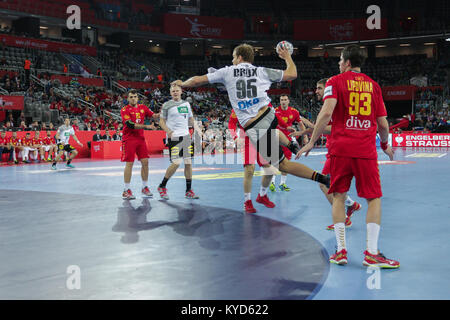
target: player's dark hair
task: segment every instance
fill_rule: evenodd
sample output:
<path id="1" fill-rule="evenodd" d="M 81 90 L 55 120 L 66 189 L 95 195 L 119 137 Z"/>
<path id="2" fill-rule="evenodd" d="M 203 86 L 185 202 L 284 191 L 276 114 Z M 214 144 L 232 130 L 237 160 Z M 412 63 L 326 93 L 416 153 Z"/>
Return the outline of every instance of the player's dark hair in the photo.
<path id="1" fill-rule="evenodd" d="M 138 92 L 136 89 L 132 89 L 128 92 L 128 96 L 131 94 L 136 94 L 137 96 Z"/>
<path id="2" fill-rule="evenodd" d="M 234 49 L 237 57 L 240 56 L 242 57 L 245 62 L 253 63 L 254 61 L 254 48 L 250 45 L 245 43 L 238 46 Z"/>
<path id="3" fill-rule="evenodd" d="M 349 60 L 351 64 L 352 67 L 360 67 L 363 65 L 366 58 L 364 54 L 359 45 L 349 45 L 344 48 L 342 52 L 342 56 L 344 61 L 345 61 Z"/>
<path id="4" fill-rule="evenodd" d="M 326 83 L 328 80 L 328 78 L 322 78 L 324 79 L 319 79 L 321 80 L 317 81 L 317 84 L 320 84 L 324 86 L 325 88 Z"/>
<path id="5" fill-rule="evenodd" d="M 284 96 L 285 96 L 289 99 L 290 98 L 289 95 L 284 93 L 285 94 L 281 94 L 280 97 L 280 98 Z"/>

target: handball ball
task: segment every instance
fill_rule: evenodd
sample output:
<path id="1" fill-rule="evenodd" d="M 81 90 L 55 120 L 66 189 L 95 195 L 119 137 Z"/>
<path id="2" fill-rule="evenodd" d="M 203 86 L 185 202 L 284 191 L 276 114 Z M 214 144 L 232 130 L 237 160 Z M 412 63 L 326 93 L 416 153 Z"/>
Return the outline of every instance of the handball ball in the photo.
<path id="1" fill-rule="evenodd" d="M 279 53 L 279 49 L 282 48 L 287 48 L 290 54 L 292 55 L 294 49 L 293 46 L 290 42 L 286 41 L 282 41 L 278 43 L 276 48 L 276 52 Z"/>

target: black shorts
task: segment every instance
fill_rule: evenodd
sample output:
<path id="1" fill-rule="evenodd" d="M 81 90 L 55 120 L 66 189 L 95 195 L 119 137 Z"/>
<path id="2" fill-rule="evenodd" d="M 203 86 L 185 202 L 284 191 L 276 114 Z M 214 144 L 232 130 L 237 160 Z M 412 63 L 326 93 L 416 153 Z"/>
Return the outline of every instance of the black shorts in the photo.
<path id="1" fill-rule="evenodd" d="M 188 136 L 169 138 L 168 140 L 168 144 L 170 159 L 171 162 L 176 159 L 185 158 L 192 158 L 194 154 L 194 147 L 190 135 L 186 135 Z"/>
<path id="2" fill-rule="evenodd" d="M 260 156 L 270 164 L 276 166 L 284 160 L 285 156 L 280 143 L 276 128 L 278 124 L 278 121 L 275 115 L 273 108 L 268 108 L 261 116 L 247 127 L 244 130 L 250 141 L 256 148 Z"/>
<path id="3" fill-rule="evenodd" d="M 63 145 L 64 144 L 59 144 L 57 145 L 58 147 L 58 151 L 60 152 L 64 151 L 69 152 L 71 152 L 76 149 L 69 144 Z"/>

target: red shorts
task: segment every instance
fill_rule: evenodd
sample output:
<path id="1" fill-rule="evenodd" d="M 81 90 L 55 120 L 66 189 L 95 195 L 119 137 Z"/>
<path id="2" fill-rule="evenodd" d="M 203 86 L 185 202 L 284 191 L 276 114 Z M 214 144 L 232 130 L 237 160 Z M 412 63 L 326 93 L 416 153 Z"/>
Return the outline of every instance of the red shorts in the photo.
<path id="1" fill-rule="evenodd" d="M 327 153 L 326 157 L 326 161 L 322 170 L 322 174 L 325 175 L 329 175 L 330 173 L 330 167 L 331 163 L 329 154 Z"/>
<path id="2" fill-rule="evenodd" d="M 373 199 L 382 197 L 380 178 L 377 159 L 363 159 L 333 156 L 332 156 L 330 157 L 331 179 L 330 188 L 328 193 L 330 194 L 334 192 L 340 193 L 344 193 L 348 191 L 353 177 L 355 177 L 357 193 L 359 197 L 367 199 Z"/>
<path id="3" fill-rule="evenodd" d="M 287 159 L 290 160 L 291 160 L 292 156 L 292 151 L 287 148 L 288 147 L 282 146 L 281 145 L 284 154 Z"/>
<path id="4" fill-rule="evenodd" d="M 146 158 L 150 157 L 149 156 L 145 140 L 137 139 L 129 139 L 131 140 L 122 141 L 122 152 L 121 161 L 124 162 L 134 162 L 135 158 L 136 154 L 139 160 Z"/>
<path id="5" fill-rule="evenodd" d="M 246 165 L 255 164 L 255 160 L 257 162 L 259 166 L 262 166 L 268 163 L 268 162 L 261 157 L 247 136 L 245 136 L 244 149 L 244 166 Z"/>

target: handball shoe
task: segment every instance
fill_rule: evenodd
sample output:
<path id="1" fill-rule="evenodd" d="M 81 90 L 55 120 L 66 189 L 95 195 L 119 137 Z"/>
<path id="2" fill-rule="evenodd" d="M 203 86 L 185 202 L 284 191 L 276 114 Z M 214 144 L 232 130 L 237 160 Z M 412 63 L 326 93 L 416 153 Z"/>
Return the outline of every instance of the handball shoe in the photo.
<path id="1" fill-rule="evenodd" d="M 245 200 L 244 207 L 244 212 L 247 213 L 255 213 L 257 212 L 255 208 L 254 208 L 251 200 L 247 200 L 246 202 Z"/>
<path id="2" fill-rule="evenodd" d="M 277 191 L 276 190 L 276 187 L 274 183 L 272 182 L 269 187 L 269 190 L 273 192 Z"/>
<path id="3" fill-rule="evenodd" d="M 196 195 L 193 190 L 190 190 L 186 192 L 185 197 L 189 199 L 199 199 L 199 196 Z"/>
<path id="4" fill-rule="evenodd" d="M 348 218 L 352 218 L 351 217 L 355 211 L 356 211 L 360 210 L 362 206 L 357 202 L 355 201 L 352 206 L 347 207 L 347 209 L 346 214 Z"/>
<path id="5" fill-rule="evenodd" d="M 280 190 L 283 191 L 290 191 L 290 188 L 285 184 L 280 184 L 279 187 Z"/>
<path id="6" fill-rule="evenodd" d="M 160 194 L 160 197 L 165 200 L 169 200 L 169 197 L 167 193 L 167 188 L 163 187 L 158 187 L 158 189 L 157 189 Z"/>
<path id="7" fill-rule="evenodd" d="M 347 252 L 345 248 L 338 252 L 337 250 L 329 259 L 329 262 L 332 263 L 340 265 L 344 265 L 347 264 Z"/>
<path id="8" fill-rule="evenodd" d="M 386 258 L 380 251 L 377 255 L 374 255 L 370 254 L 366 249 L 365 253 L 364 251 L 365 257 L 363 261 L 363 265 L 366 266 L 373 266 L 381 268 L 395 269 L 400 267 L 400 263 L 397 261 L 390 259 Z"/>
<path id="9" fill-rule="evenodd" d="M 124 190 L 124 191 L 122 196 L 124 200 L 132 200 L 136 199 L 134 195 L 133 195 L 131 190 L 129 188 L 128 190 Z"/>
<path id="10" fill-rule="evenodd" d="M 269 200 L 269 199 L 267 195 L 265 195 L 261 197 L 258 193 L 257 199 L 256 197 L 256 202 L 260 203 L 264 205 L 269 208 L 274 208 L 275 206 L 275 204 Z"/>
<path id="11" fill-rule="evenodd" d="M 149 198 L 153 198 L 153 194 L 152 193 L 147 186 L 141 190 L 143 196 Z"/>

